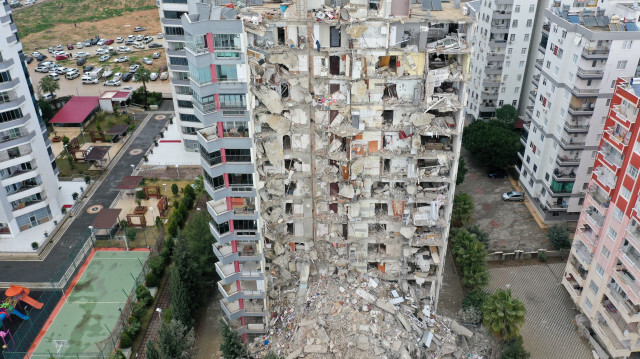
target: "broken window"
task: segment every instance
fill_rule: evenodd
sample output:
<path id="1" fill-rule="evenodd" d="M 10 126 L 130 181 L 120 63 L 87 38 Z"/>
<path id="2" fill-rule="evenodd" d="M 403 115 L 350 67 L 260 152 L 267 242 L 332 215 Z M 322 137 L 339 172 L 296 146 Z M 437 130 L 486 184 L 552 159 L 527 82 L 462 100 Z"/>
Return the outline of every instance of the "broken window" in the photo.
<path id="1" fill-rule="evenodd" d="M 331 26 L 330 29 L 330 47 L 340 47 L 341 45 L 341 31 L 339 27 Z"/>
<path id="2" fill-rule="evenodd" d="M 377 69 L 384 70 L 388 68 L 394 70 L 398 69 L 397 68 L 397 57 L 395 56 L 380 56 L 378 62 L 376 66 Z"/>
<path id="3" fill-rule="evenodd" d="M 330 183 L 330 195 L 333 196 L 338 196 L 339 192 L 339 187 L 338 183 L 334 182 L 335 183 Z"/>
<path id="4" fill-rule="evenodd" d="M 394 98 L 395 99 L 397 98 L 396 85 L 397 84 L 386 84 L 384 90 L 382 98 L 383 100 L 388 99 Z"/>
<path id="5" fill-rule="evenodd" d="M 290 170 L 298 170 L 298 171 L 302 169 L 302 161 L 298 159 L 285 159 L 285 169 Z"/>
<path id="6" fill-rule="evenodd" d="M 370 0 L 369 3 L 369 9 L 374 10 L 378 10 L 379 6 L 379 0 Z"/>
<path id="7" fill-rule="evenodd" d="M 283 27 L 278 27 L 277 30 L 277 34 L 278 44 L 281 45 L 285 45 L 286 41 L 285 28 Z"/>
<path id="8" fill-rule="evenodd" d="M 329 90 L 330 94 L 332 94 L 336 92 L 340 91 L 340 84 L 329 84 Z"/>
<path id="9" fill-rule="evenodd" d="M 374 255 L 379 254 L 377 255 L 382 255 L 386 254 L 386 245 L 381 243 L 369 243 L 368 246 L 368 254 L 370 255 Z"/>
<path id="10" fill-rule="evenodd" d="M 383 162 L 383 171 L 387 173 L 390 172 L 390 166 L 391 160 L 389 159 L 384 159 Z"/>
<path id="11" fill-rule="evenodd" d="M 288 135 L 284 135 L 283 138 L 283 150 L 291 150 L 291 137 Z"/>
<path id="12" fill-rule="evenodd" d="M 282 82 L 280 86 L 281 97 L 286 100 L 287 99 L 289 98 L 289 84 L 285 82 Z"/>
<path id="13" fill-rule="evenodd" d="M 290 194 L 288 195 L 293 195 L 297 187 L 297 183 L 296 182 L 292 182 L 290 183 L 285 185 L 285 193 Z"/>
<path id="14" fill-rule="evenodd" d="M 370 236 L 372 235 L 381 234 L 385 232 L 386 232 L 386 224 L 380 223 L 369 223 L 368 226 L 368 231 Z"/>
<path id="15" fill-rule="evenodd" d="M 374 206 L 374 210 L 376 215 L 387 215 L 388 213 L 388 205 L 385 203 L 375 203 Z"/>
<path id="16" fill-rule="evenodd" d="M 286 230 L 287 234 L 292 235 L 294 234 L 294 224 L 292 223 L 287 223 L 286 226 Z M 292 243 L 292 250 L 295 250 L 295 245 L 296 244 Z"/>
<path id="17" fill-rule="evenodd" d="M 340 71 L 340 57 L 338 56 L 330 56 L 329 59 L 329 71 L 331 75 L 339 75 Z"/>
<path id="18" fill-rule="evenodd" d="M 289 215 L 292 215 L 293 213 L 293 204 L 291 203 L 285 203 L 285 213 Z"/>
<path id="19" fill-rule="evenodd" d="M 383 124 L 386 125 L 392 125 L 393 123 L 394 111 L 392 110 L 384 110 L 382 113 L 383 120 Z"/>
<path id="20" fill-rule="evenodd" d="M 433 166 L 438 166 L 439 164 L 438 160 L 434 159 L 418 159 L 417 163 L 417 167 L 421 168 Z"/>

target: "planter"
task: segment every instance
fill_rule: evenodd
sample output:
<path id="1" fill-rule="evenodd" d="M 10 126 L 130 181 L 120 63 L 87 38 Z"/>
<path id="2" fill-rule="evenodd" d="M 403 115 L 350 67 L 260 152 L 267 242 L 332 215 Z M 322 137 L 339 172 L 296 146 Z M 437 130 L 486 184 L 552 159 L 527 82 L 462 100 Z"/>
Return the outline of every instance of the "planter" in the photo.
<path id="1" fill-rule="evenodd" d="M 136 206 L 134 210 L 134 214 L 145 214 L 148 209 L 146 206 Z"/>
<path id="2" fill-rule="evenodd" d="M 62 137 L 60 136 L 53 136 L 55 137 L 51 138 L 51 141 L 54 142 L 60 142 L 62 141 Z"/>

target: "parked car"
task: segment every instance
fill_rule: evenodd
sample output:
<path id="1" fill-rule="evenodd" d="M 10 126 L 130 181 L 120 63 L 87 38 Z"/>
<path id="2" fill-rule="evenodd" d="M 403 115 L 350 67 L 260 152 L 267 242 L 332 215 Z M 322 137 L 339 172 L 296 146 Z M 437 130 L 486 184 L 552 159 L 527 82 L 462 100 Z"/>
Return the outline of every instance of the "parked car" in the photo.
<path id="1" fill-rule="evenodd" d="M 90 40 L 85 40 L 84 42 L 84 46 L 87 47 L 93 46 L 92 45 L 92 44 Z"/>
<path id="2" fill-rule="evenodd" d="M 78 49 L 82 49 L 84 47 L 83 42 L 77 42 L 76 44 L 76 48 Z"/>
<path id="3" fill-rule="evenodd" d="M 156 81 L 158 79 L 159 75 L 157 72 L 152 72 L 150 75 L 150 80 L 152 81 Z"/>
<path id="4" fill-rule="evenodd" d="M 116 80 L 117 81 L 122 79 L 123 74 L 120 72 L 118 72 L 113 75 L 112 80 Z"/>
<path id="5" fill-rule="evenodd" d="M 36 57 L 40 56 L 42 54 L 37 51 L 35 51 L 31 53 L 31 56 Z"/>
<path id="6" fill-rule="evenodd" d="M 67 55 L 59 54 L 60 55 L 56 55 L 56 60 L 67 60 L 68 58 L 68 56 Z"/>
<path id="7" fill-rule="evenodd" d="M 101 46 L 105 45 L 106 39 L 99 39 L 97 43 L 97 46 Z"/>
<path id="8" fill-rule="evenodd" d="M 124 40 L 124 38 L 122 37 L 117 37 L 116 40 L 117 43 L 122 43 Z"/>
<path id="9" fill-rule="evenodd" d="M 149 36 L 145 36 L 142 40 L 143 43 L 146 44 L 147 44 L 153 41 L 153 37 Z"/>
<path id="10" fill-rule="evenodd" d="M 50 72 L 47 76 L 53 79 L 53 80 L 58 81 L 59 79 L 59 75 L 55 72 Z"/>
<path id="11" fill-rule="evenodd" d="M 44 73 L 48 73 L 50 71 L 49 67 L 39 65 L 35 70 L 37 72 Z"/>
<path id="12" fill-rule="evenodd" d="M 94 49 L 94 53 L 97 55 L 103 55 L 108 53 L 109 51 L 107 49 L 103 48 L 99 48 L 95 50 Z"/>
<path id="13" fill-rule="evenodd" d="M 158 52 L 156 52 L 152 54 L 152 58 L 155 59 L 156 59 L 160 58 L 161 54 Z"/>
<path id="14" fill-rule="evenodd" d="M 168 73 L 169 72 L 161 72 L 160 76 L 160 80 L 167 80 L 169 76 Z"/>
<path id="15" fill-rule="evenodd" d="M 134 88 L 130 86 L 125 86 L 127 87 L 122 87 L 121 90 L 124 91 L 132 92 L 134 89 Z"/>
<path id="16" fill-rule="evenodd" d="M 520 201 L 520 202 L 524 201 L 524 195 L 522 192 L 512 191 L 510 192 L 503 193 L 502 197 L 504 201 Z"/>
<path id="17" fill-rule="evenodd" d="M 96 84 L 100 81 L 99 80 L 90 76 L 83 76 L 81 79 L 82 84 Z"/>
<path id="18" fill-rule="evenodd" d="M 134 42 L 132 46 L 137 49 L 144 49 L 145 47 L 145 45 L 141 43 L 135 42 Z"/>
<path id="19" fill-rule="evenodd" d="M 127 40 L 135 40 L 135 35 L 128 35 L 127 38 Z"/>
<path id="20" fill-rule="evenodd" d="M 68 43 L 67 46 L 67 50 L 72 50 L 74 49 L 74 45 L 70 43 Z"/>
<path id="21" fill-rule="evenodd" d="M 83 67 L 83 73 L 86 73 L 92 71 L 94 68 L 94 66 L 88 65 Z"/>
<path id="22" fill-rule="evenodd" d="M 77 52 L 73 55 L 77 58 L 81 58 L 88 57 L 90 56 L 90 53 L 82 51 L 78 52 Z"/>
<path id="23" fill-rule="evenodd" d="M 508 171 L 502 168 L 497 168 L 499 169 L 493 169 L 488 172 L 488 177 L 491 178 L 507 178 L 508 176 Z"/>
<path id="24" fill-rule="evenodd" d="M 152 48 L 161 48 L 163 47 L 162 44 L 156 43 L 151 43 L 147 46 L 151 49 Z"/>
<path id="25" fill-rule="evenodd" d="M 64 67 L 59 67 L 57 68 L 56 68 L 55 72 L 60 75 L 62 75 L 66 74 L 69 69 L 70 68 Z"/>
<path id="26" fill-rule="evenodd" d="M 119 46 L 118 48 L 117 46 L 117 51 L 120 52 L 131 52 L 131 49 L 129 47 L 125 46 Z"/>
<path id="27" fill-rule="evenodd" d="M 133 45 L 135 41 L 133 40 L 126 40 L 125 43 L 125 45 L 129 46 Z"/>
<path id="28" fill-rule="evenodd" d="M 99 40 L 99 38 L 94 38 L 90 40 L 91 47 L 92 46 L 98 45 L 97 44 Z"/>
<path id="29" fill-rule="evenodd" d="M 31 64 L 29 63 L 33 62 L 34 58 L 29 56 L 28 56 L 27 57 L 26 56 L 24 60 L 27 64 Z"/>
<path id="30" fill-rule="evenodd" d="M 113 44 L 114 42 L 115 41 L 111 39 L 107 39 L 104 44 L 107 45 Z"/>
<path id="31" fill-rule="evenodd" d="M 158 33 L 156 37 L 159 39 L 163 38 L 163 33 Z"/>
<path id="32" fill-rule="evenodd" d="M 54 47 L 48 47 L 48 51 L 49 53 L 53 53 L 55 51 Z"/>
<path id="33" fill-rule="evenodd" d="M 58 45 L 57 45 L 55 49 L 58 51 L 62 51 L 63 50 L 63 46 L 60 44 Z"/>
<path id="34" fill-rule="evenodd" d="M 72 80 L 80 76 L 81 75 L 77 72 L 69 72 L 65 74 L 65 78 L 69 80 Z"/>
<path id="35" fill-rule="evenodd" d="M 134 32 L 138 32 L 148 30 L 144 27 L 135 27 L 134 30 Z"/>
<path id="36" fill-rule="evenodd" d="M 78 73 L 78 69 L 76 68 L 67 68 L 66 74 L 67 73 Z"/>
<path id="37" fill-rule="evenodd" d="M 142 41 L 145 36 L 143 35 L 137 35 L 135 39 L 137 41 Z"/>
<path id="38" fill-rule="evenodd" d="M 122 77 L 122 81 L 124 82 L 128 82 L 133 78 L 133 74 L 131 73 L 125 73 Z"/>
<path id="39" fill-rule="evenodd" d="M 103 83 L 104 86 L 120 86 L 121 84 L 122 83 L 118 80 L 115 80 L 111 79 L 113 80 L 108 80 Z"/>
<path id="40" fill-rule="evenodd" d="M 129 69 L 129 72 L 132 73 L 136 72 L 140 67 L 140 65 L 134 64 L 135 65 L 131 65 Z"/>
<path id="41" fill-rule="evenodd" d="M 99 58 L 99 62 L 104 62 L 110 59 L 110 55 L 103 55 Z"/>
<path id="42" fill-rule="evenodd" d="M 77 59 L 77 63 L 76 61 L 77 66 L 83 66 L 85 65 L 87 60 L 85 59 L 87 58 L 82 58 L 78 60 Z"/>
<path id="43" fill-rule="evenodd" d="M 28 0 L 23 4 L 26 5 L 30 5 L 35 3 L 37 1 L 35 0 Z"/>
<path id="44" fill-rule="evenodd" d="M 129 60 L 130 59 L 126 56 L 121 56 L 117 58 L 113 61 L 117 63 L 128 62 Z"/>
<path id="45" fill-rule="evenodd" d="M 40 97 L 41 100 L 46 100 L 48 101 L 53 99 L 57 97 L 57 95 L 56 93 L 50 94 L 52 93 L 48 93 L 41 96 Z"/>

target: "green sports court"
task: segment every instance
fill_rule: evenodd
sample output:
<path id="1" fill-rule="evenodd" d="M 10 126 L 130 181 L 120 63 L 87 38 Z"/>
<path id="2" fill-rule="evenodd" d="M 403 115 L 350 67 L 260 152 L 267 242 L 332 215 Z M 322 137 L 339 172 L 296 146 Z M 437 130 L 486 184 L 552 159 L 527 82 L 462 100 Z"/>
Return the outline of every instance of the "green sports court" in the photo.
<path id="1" fill-rule="evenodd" d="M 95 344 L 106 339 L 114 328 L 121 313 L 120 309 L 124 307 L 128 297 L 131 293 L 149 255 L 148 251 L 95 250 L 89 257 L 76 277 L 77 281 L 72 285 L 56 308 L 38 336 L 31 349 L 32 354 L 40 355 L 49 353 L 72 354 L 87 354 L 100 352 L 99 347 Z"/>

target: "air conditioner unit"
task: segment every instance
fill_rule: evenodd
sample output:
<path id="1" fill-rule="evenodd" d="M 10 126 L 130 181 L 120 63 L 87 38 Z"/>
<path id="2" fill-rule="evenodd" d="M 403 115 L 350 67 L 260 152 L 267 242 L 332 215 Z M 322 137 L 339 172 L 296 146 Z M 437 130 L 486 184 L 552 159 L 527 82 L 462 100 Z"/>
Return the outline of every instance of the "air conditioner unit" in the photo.
<path id="1" fill-rule="evenodd" d="M 562 38 L 558 38 L 557 40 L 559 44 L 562 44 L 563 43 L 563 39 Z"/>

